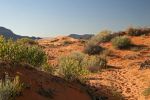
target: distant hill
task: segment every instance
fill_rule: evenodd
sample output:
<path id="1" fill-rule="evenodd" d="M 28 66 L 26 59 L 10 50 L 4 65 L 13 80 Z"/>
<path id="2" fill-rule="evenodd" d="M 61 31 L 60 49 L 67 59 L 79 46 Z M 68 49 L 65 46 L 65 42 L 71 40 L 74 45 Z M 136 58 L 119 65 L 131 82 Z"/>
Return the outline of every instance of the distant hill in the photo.
<path id="1" fill-rule="evenodd" d="M 7 40 L 8 39 L 13 38 L 11 39 L 16 40 L 21 38 L 25 38 L 36 39 L 41 39 L 39 37 L 35 37 L 23 36 L 18 35 L 14 33 L 13 34 L 13 30 L 12 32 L 11 30 L 4 27 L 0 27 L 0 35 L 4 36 Z"/>
<path id="2" fill-rule="evenodd" d="M 71 37 L 77 39 L 89 39 L 93 36 L 95 35 L 91 34 L 86 34 L 82 35 L 76 34 L 71 34 L 67 37 Z"/>

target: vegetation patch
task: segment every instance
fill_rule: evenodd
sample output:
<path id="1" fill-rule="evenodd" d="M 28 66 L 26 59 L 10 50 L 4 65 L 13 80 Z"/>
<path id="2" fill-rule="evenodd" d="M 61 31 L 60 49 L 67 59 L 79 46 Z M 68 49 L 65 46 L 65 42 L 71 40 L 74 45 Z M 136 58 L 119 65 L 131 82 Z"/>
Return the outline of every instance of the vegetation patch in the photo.
<path id="1" fill-rule="evenodd" d="M 19 40 L 18 38 L 17 43 L 20 44 L 33 45 L 39 45 L 37 44 L 39 43 L 34 40 L 29 38 L 22 38 L 20 39 Z"/>
<path id="2" fill-rule="evenodd" d="M 24 44 L 21 44 L 17 42 L 15 42 L 11 40 L 6 40 L 2 37 L 0 37 L 0 60 L 8 62 L 15 64 L 20 63 L 26 63 L 30 64 L 34 66 L 42 66 L 47 60 L 46 54 L 45 53 L 40 47 L 36 46 L 32 46 Z"/>
<path id="3" fill-rule="evenodd" d="M 80 76 L 86 74 L 87 72 L 86 68 L 85 68 L 83 60 L 84 60 L 84 55 L 81 53 L 74 53 L 68 56 L 64 56 L 59 59 L 59 63 L 60 73 L 66 80 L 73 81 L 79 79 Z"/>
<path id="4" fill-rule="evenodd" d="M 0 80 L 0 100 L 14 100 L 15 97 L 20 95 L 22 90 L 22 85 L 24 84 L 21 84 L 18 76 L 16 76 L 12 81 L 6 74 L 5 79 Z"/>
<path id="5" fill-rule="evenodd" d="M 130 36 L 135 36 L 148 35 L 150 32 L 150 28 L 135 28 L 131 27 L 127 29 L 126 33 Z"/>
<path id="6" fill-rule="evenodd" d="M 85 62 L 87 63 L 85 63 L 87 67 L 90 72 L 96 72 L 101 70 L 102 69 L 106 69 L 107 67 L 107 61 L 106 57 L 96 56 L 89 56 L 85 57 L 84 63 Z"/>
<path id="7" fill-rule="evenodd" d="M 109 42 L 112 38 L 112 36 L 111 31 L 106 30 L 104 31 L 103 31 L 92 37 L 90 41 L 94 41 L 98 43 L 102 43 Z"/>
<path id="8" fill-rule="evenodd" d="M 115 37 L 113 40 L 112 38 L 112 45 L 117 49 L 126 49 L 130 47 L 132 43 L 131 42 L 131 41 L 128 37 L 124 36 L 118 36 L 119 37 Z"/>
<path id="9" fill-rule="evenodd" d="M 91 55 L 101 54 L 99 53 L 103 51 L 103 49 L 101 46 L 94 44 L 87 44 L 84 50 L 84 53 Z"/>
<path id="10" fill-rule="evenodd" d="M 107 60 L 104 58 L 97 56 L 91 56 L 83 54 L 83 53 L 76 52 L 71 54 L 70 55 L 61 57 L 59 60 L 59 69 L 60 69 L 59 73 L 67 80 L 71 81 L 79 79 L 83 79 L 81 77 L 87 74 L 88 72 L 89 74 L 89 71 L 93 72 L 101 70 L 102 69 L 107 67 Z M 95 67 L 94 71 L 91 69 L 94 67 Z"/>

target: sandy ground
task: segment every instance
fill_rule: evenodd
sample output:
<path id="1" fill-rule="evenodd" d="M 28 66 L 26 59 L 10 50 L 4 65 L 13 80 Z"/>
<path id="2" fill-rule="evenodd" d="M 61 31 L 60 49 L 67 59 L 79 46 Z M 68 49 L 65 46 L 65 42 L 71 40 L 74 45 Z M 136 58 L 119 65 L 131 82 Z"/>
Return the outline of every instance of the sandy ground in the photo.
<path id="1" fill-rule="evenodd" d="M 23 89 L 22 95 L 16 98 L 16 100 L 91 100 L 91 98 L 87 93 L 79 84 L 75 83 L 69 83 L 60 78 L 50 75 L 41 71 L 37 71 L 37 70 L 25 65 L 21 66 L 13 67 L 9 65 L 0 63 L 0 77 L 2 76 L 4 72 L 6 72 L 10 75 L 9 76 L 13 77 L 17 75 L 19 76 L 21 81 L 24 85 L 26 88 Z M 40 94 L 39 91 L 41 92 L 41 89 L 45 89 L 46 91 L 48 90 L 52 92 L 49 92 L 49 96 L 48 97 Z M 44 93 L 43 91 L 42 93 Z"/>
<path id="2" fill-rule="evenodd" d="M 113 99 L 116 100 L 122 100 L 121 96 L 126 100 L 150 100 L 150 98 L 148 97 L 143 96 L 142 92 L 148 87 L 150 86 L 150 69 L 139 70 L 140 62 L 141 64 L 144 60 L 149 59 L 150 51 L 150 36 L 142 36 L 138 37 L 130 37 L 132 40 L 132 42 L 140 47 L 140 49 L 135 48 L 132 50 L 119 50 L 113 49 L 111 43 L 107 43 L 101 44 L 100 45 L 112 51 L 113 52 L 111 56 L 108 56 L 108 65 L 111 66 L 111 67 L 98 73 L 95 73 L 88 76 L 89 81 L 88 79 L 87 85 L 95 87 L 95 94 L 100 95 L 104 94 L 109 95 L 109 100 L 113 100 L 112 96 L 116 95 L 120 98 L 118 99 Z M 81 43 L 77 40 L 68 38 L 67 37 L 68 41 L 74 41 L 73 43 L 66 46 L 61 45 L 63 39 L 59 37 L 59 38 L 54 41 L 55 42 L 48 41 L 44 42 L 40 42 L 42 46 L 45 46 L 45 49 L 51 59 L 49 59 L 50 63 L 54 63 L 53 62 L 57 63 L 58 57 L 62 56 L 60 55 L 65 55 L 75 51 L 82 51 L 85 45 Z M 47 47 L 51 45 L 46 45 L 49 43 L 50 44 L 52 43 L 56 46 L 52 47 Z"/>

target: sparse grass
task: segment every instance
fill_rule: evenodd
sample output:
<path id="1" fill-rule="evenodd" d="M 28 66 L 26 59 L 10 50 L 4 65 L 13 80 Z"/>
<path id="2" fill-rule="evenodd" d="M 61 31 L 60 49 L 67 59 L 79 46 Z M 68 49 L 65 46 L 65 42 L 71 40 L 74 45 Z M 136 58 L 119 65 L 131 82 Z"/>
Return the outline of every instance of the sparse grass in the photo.
<path id="1" fill-rule="evenodd" d="M 126 49 L 130 47 L 132 43 L 131 42 L 131 41 L 128 37 L 124 36 L 117 36 L 119 37 L 115 37 L 112 41 L 112 45 L 117 49 Z"/>
<path id="2" fill-rule="evenodd" d="M 10 80 L 8 76 L 6 76 L 5 79 L 0 81 L 0 100 L 14 100 L 15 97 L 20 95 L 20 94 L 22 90 L 22 84 L 21 84 L 18 76 L 15 77 L 13 81 Z"/>

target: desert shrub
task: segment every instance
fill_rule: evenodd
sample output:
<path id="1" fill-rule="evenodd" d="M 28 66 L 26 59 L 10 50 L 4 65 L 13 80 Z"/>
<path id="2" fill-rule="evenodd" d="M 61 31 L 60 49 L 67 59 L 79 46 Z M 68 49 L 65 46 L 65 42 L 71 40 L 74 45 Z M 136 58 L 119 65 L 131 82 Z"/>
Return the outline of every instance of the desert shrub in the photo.
<path id="1" fill-rule="evenodd" d="M 1 36 L 0 41 L 0 60 L 9 62 L 14 64 L 17 63 L 26 63 L 30 64 L 34 66 L 40 66 L 46 62 L 47 60 L 45 52 L 39 47 L 37 46 L 31 46 L 20 44 L 11 40 L 7 40 L 7 41 L 3 38 Z"/>
<path id="2" fill-rule="evenodd" d="M 23 58 L 21 59 L 24 59 L 26 63 L 28 63 L 34 66 L 40 66 L 46 63 L 47 60 L 45 52 L 40 48 L 36 46 L 31 46 L 33 47 L 26 47 L 25 59 Z"/>
<path id="3" fill-rule="evenodd" d="M 98 34 L 92 37 L 87 43 L 85 47 L 84 52 L 90 55 L 92 55 L 99 54 L 102 50 L 103 52 L 103 48 L 98 45 L 100 43 L 109 42 L 113 37 L 110 31 L 103 31 Z"/>
<path id="4" fill-rule="evenodd" d="M 22 44 L 33 45 L 37 45 L 38 44 L 35 40 L 28 38 L 20 38 L 22 39 L 18 39 L 17 42 L 17 43 Z"/>
<path id="5" fill-rule="evenodd" d="M 19 60 L 20 60 L 20 56 L 22 55 L 21 51 L 22 51 L 18 46 L 18 45 L 14 43 L 12 42 L 14 41 L 10 40 L 7 41 L 3 39 L 3 42 L 1 42 L 0 47 L 0 59 L 4 61 L 8 61 L 11 62 L 9 61 L 16 62 Z"/>
<path id="6" fill-rule="evenodd" d="M 131 36 L 135 36 L 148 35 L 150 32 L 150 28 L 135 28 L 131 27 L 127 29 L 126 33 Z"/>
<path id="7" fill-rule="evenodd" d="M 89 56 L 85 58 L 84 61 L 87 68 L 90 72 L 97 72 L 103 70 L 101 69 L 106 69 L 107 67 L 107 61 L 106 57 L 96 56 Z"/>
<path id="8" fill-rule="evenodd" d="M 91 55 L 95 55 L 101 53 L 99 52 L 103 51 L 103 48 L 100 46 L 96 44 L 87 44 L 84 49 L 84 53 Z"/>
<path id="9" fill-rule="evenodd" d="M 83 60 L 84 60 L 83 57 L 84 56 L 80 53 L 73 53 L 73 54 L 66 56 L 61 57 L 59 60 L 59 62 L 60 74 L 63 75 L 63 76 L 66 80 L 73 81 L 77 79 L 79 79 L 80 76 L 86 74 L 87 72 L 86 68 L 85 68 Z"/>
<path id="10" fill-rule="evenodd" d="M 21 93 L 22 89 L 22 85 L 24 84 L 21 84 L 18 76 L 15 77 L 13 81 L 11 81 L 11 79 L 7 76 L 6 75 L 5 79 L 0 81 L 0 100 L 12 100 Z"/>
<path id="11" fill-rule="evenodd" d="M 117 36 L 119 37 L 115 37 L 112 41 L 112 45 L 116 48 L 119 49 L 123 49 L 127 48 L 131 46 L 131 41 L 128 37 L 124 36 Z"/>
<path id="12" fill-rule="evenodd" d="M 104 31 L 103 31 L 96 35 L 96 37 L 99 43 L 109 42 L 112 38 L 112 36 L 111 31 L 106 31 L 108 30 Z"/>
<path id="13" fill-rule="evenodd" d="M 92 37 L 89 41 L 90 42 L 97 43 L 95 44 L 108 42 L 112 39 L 112 36 L 111 31 L 106 31 L 108 30 L 104 31 L 103 31 L 99 33 Z"/>

